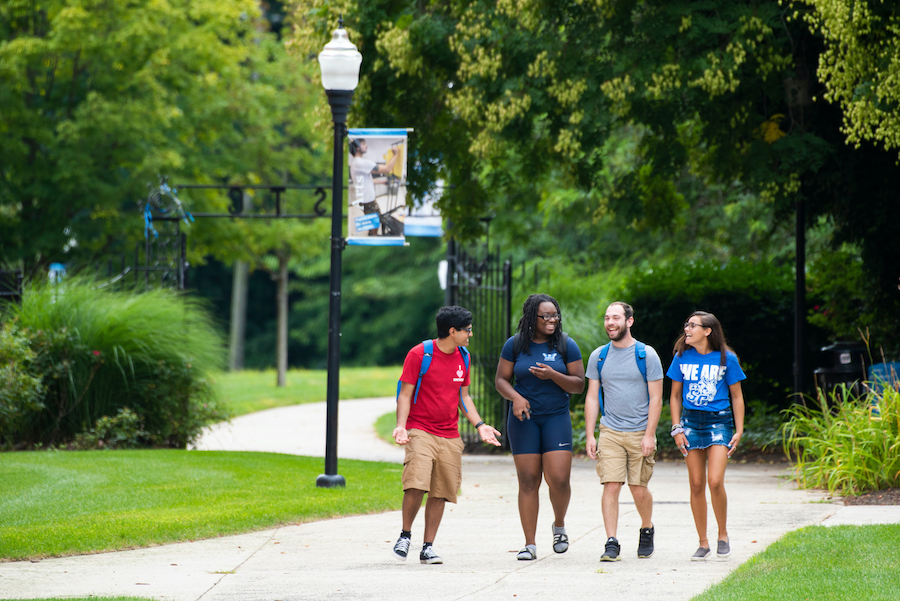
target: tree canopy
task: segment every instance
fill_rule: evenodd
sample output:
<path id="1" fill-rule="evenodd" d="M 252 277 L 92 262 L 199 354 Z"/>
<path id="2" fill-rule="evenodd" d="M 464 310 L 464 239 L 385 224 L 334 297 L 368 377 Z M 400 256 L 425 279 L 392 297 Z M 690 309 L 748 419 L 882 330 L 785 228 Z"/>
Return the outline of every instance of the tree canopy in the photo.
<path id="1" fill-rule="evenodd" d="M 797 0 L 796 6 L 809 6 L 808 10 L 798 11 L 795 16 L 802 18 L 824 38 L 825 46 L 819 60 L 818 75 L 826 89 L 824 99 L 839 105 L 843 112 L 843 130 L 849 142 L 857 147 L 864 141 L 877 142 L 888 150 L 900 150 L 900 7 L 897 3 L 883 0 Z"/>
<path id="2" fill-rule="evenodd" d="M 458 238 L 476 237 L 484 231 L 482 218 L 491 217 L 491 233 L 538 256 L 561 257 L 589 272 L 608 261 L 680 258 L 728 255 L 761 260 L 792 260 L 795 204 L 805 203 L 810 226 L 821 215 L 831 216 L 832 243 L 856 245 L 869 271 L 867 295 L 886 317 L 898 303 L 899 252 L 884 246 L 897 235 L 900 209 L 883 184 L 899 175 L 895 157 L 877 149 L 848 147 L 841 130 L 841 106 L 814 100 L 826 93 L 827 72 L 818 80 L 817 69 L 827 62 L 828 40 L 802 18 L 805 9 L 775 0 L 574 0 L 563 2 L 540 0 L 408 1 L 296 0 L 293 47 L 311 57 L 327 39 L 340 14 L 364 58 L 351 118 L 356 126 L 414 127 L 409 156 L 417 162 L 409 178 L 414 196 L 441 177 L 453 185 L 439 205 Z M 877 21 L 885 41 L 891 34 L 892 20 Z"/>
<path id="3" fill-rule="evenodd" d="M 309 72 L 265 29 L 256 0 L 130 0 L 11 0 L 0 7 L 0 258 L 30 267 L 127 248 L 123 242 L 141 235 L 138 205 L 161 174 L 172 183 L 256 183 L 309 182 L 323 167 L 305 112 L 311 102 Z M 281 226 L 248 229 L 243 223 L 195 223 L 191 248 L 197 259 L 211 253 L 224 258 L 261 255 L 276 243 L 297 246 L 298 253 L 308 246 L 310 237 L 297 234 L 310 225 L 293 223 L 287 231 Z M 224 210 L 228 202 L 224 194 L 193 194 L 188 210 Z"/>

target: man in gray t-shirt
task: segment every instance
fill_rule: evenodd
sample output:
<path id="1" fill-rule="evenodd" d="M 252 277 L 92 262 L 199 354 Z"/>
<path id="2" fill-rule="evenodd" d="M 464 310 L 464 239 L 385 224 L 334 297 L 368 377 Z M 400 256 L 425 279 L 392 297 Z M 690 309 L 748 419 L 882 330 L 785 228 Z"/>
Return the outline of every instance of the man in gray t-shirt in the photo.
<path id="1" fill-rule="evenodd" d="M 586 442 L 588 455 L 597 461 L 597 471 L 603 486 L 601 509 L 608 538 L 600 561 L 616 561 L 620 559 L 621 548 L 617 539 L 618 501 L 623 484 L 627 481 L 642 521 L 639 536 L 638 557 L 649 557 L 653 554 L 652 496 L 647 487 L 655 464 L 656 432 L 662 406 L 662 383 L 664 374 L 659 356 L 652 347 L 644 345 L 646 374 L 646 382 L 639 367 L 636 349 L 639 342 L 632 337 L 630 329 L 634 322 L 632 306 L 618 300 L 609 306 L 604 317 L 605 329 L 611 341 L 600 373 L 597 366 L 602 346 L 591 352 L 586 371 L 588 389 L 585 401 Z M 601 385 L 603 402 L 603 415 L 600 421 L 599 447 L 594 433 L 600 410 Z"/>

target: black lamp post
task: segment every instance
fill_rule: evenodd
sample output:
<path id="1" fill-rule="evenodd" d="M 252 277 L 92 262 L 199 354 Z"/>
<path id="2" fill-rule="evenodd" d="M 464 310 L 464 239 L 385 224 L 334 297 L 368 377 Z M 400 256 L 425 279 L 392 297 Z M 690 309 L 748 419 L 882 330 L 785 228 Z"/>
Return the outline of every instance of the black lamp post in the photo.
<path id="1" fill-rule="evenodd" d="M 337 453 L 341 301 L 341 254 L 345 244 L 342 234 L 343 204 L 343 141 L 346 134 L 346 121 L 354 90 L 357 86 L 362 56 L 350 41 L 341 20 L 330 41 L 318 56 L 323 84 L 333 116 L 334 132 L 330 291 L 327 375 L 325 473 L 318 476 L 316 482 L 317 487 L 331 488 L 345 485 L 345 479 L 337 473 Z"/>

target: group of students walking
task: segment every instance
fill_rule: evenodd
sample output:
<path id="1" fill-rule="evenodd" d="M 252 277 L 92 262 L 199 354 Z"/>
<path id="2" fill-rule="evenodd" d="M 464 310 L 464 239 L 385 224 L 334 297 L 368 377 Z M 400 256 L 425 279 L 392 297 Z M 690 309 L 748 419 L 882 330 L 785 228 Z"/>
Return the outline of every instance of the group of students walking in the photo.
<path id="1" fill-rule="evenodd" d="M 516 558 L 524 562 L 538 558 L 536 536 L 541 481 L 546 481 L 553 512 L 552 550 L 564 554 L 570 546 L 564 522 L 571 496 L 570 481 L 573 435 L 569 406 L 569 395 L 582 393 L 586 376 L 585 421 L 587 454 L 597 461 L 597 472 L 603 489 L 601 508 L 607 539 L 600 561 L 619 561 L 622 553 L 617 531 L 619 494 L 627 482 L 641 520 L 636 556 L 647 559 L 654 551 L 653 499 L 648 487 L 655 463 L 656 431 L 662 409 L 663 365 L 656 350 L 632 337 L 633 308 L 625 302 L 613 302 L 606 310 L 603 323 L 610 342 L 591 352 L 585 369 L 579 345 L 562 330 L 562 313 L 556 300 L 545 294 L 533 294 L 526 300 L 516 334 L 505 341 L 494 378 L 497 390 L 510 404 L 506 432 L 518 475 L 518 507 L 525 543 Z M 463 445 L 458 431 L 459 412 L 473 425 L 482 441 L 499 447 L 501 432 L 482 420 L 469 394 L 468 344 L 473 332 L 471 313 L 460 306 L 441 307 L 436 318 L 438 339 L 415 345 L 406 356 L 400 381 L 394 441 L 405 446 L 401 534 L 391 553 L 404 561 L 411 551 L 412 527 L 426 493 L 424 537 L 419 561 L 428 564 L 443 563 L 433 546 L 446 502 L 454 503 L 460 486 Z M 690 484 L 690 502 L 700 544 L 690 559 L 702 562 L 713 555 L 707 535 L 707 486 L 718 526 L 716 556 L 726 559 L 730 554 L 724 474 L 728 458 L 735 452 L 743 433 L 744 407 L 740 381 L 746 379 L 735 353 L 728 347 L 720 321 L 711 313 L 696 311 L 686 320 L 674 345 L 672 362 L 665 375 L 671 379 L 671 433 L 687 464 Z"/>

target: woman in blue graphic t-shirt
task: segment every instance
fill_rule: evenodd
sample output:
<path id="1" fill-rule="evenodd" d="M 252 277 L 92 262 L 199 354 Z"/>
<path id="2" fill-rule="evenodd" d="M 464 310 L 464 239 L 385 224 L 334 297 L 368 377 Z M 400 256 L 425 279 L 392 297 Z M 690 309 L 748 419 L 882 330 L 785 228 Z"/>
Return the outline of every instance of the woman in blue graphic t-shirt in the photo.
<path id="1" fill-rule="evenodd" d="M 584 368 L 578 344 L 562 333 L 560 308 L 556 300 L 545 294 L 533 294 L 525 301 L 516 336 L 509 338 L 503 346 L 495 378 L 496 389 L 510 404 L 506 433 L 513 453 L 519 485 L 518 504 L 526 545 L 517 555 L 518 560 L 533 560 L 537 557 L 535 540 L 539 502 L 538 491 L 542 478 L 547 482 L 554 513 L 553 534 L 553 549 L 557 554 L 568 550 L 568 539 L 563 525 L 571 495 L 570 480 L 572 457 L 572 426 L 569 411 L 569 395 L 582 392 L 584 385 Z M 566 349 L 560 349 L 565 339 Z"/>
<path id="2" fill-rule="evenodd" d="M 741 383 L 746 377 L 735 354 L 727 344 L 721 324 L 713 314 L 696 310 L 684 324 L 683 332 L 674 345 L 674 359 L 666 374 L 672 381 L 670 404 L 672 420 L 672 434 L 679 449 L 685 457 L 689 475 L 691 508 L 700 541 L 699 547 L 692 557 L 693 562 L 706 560 L 711 554 L 707 531 L 707 506 L 705 490 L 708 482 L 713 509 L 718 526 L 717 557 L 726 559 L 730 554 L 730 543 L 726 525 L 727 511 L 727 499 L 724 487 L 724 477 L 727 461 L 735 451 L 743 433 L 744 405 Z"/>

